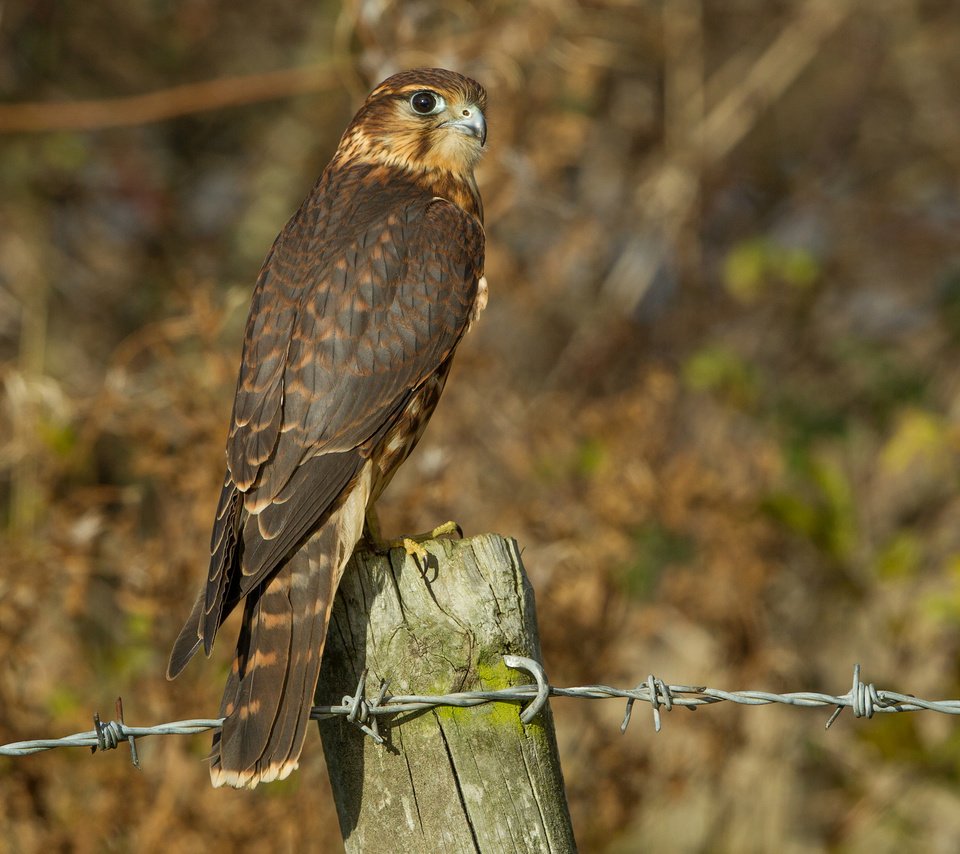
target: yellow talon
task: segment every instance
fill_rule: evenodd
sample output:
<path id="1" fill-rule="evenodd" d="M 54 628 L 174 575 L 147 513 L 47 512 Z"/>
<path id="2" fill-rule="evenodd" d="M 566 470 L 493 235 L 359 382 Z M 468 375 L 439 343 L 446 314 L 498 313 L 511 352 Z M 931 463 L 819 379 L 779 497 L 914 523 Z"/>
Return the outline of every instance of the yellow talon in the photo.
<path id="1" fill-rule="evenodd" d="M 436 527 L 431 531 L 424 535 L 422 539 L 434 539 L 438 537 L 456 534 L 458 539 L 463 539 L 463 531 L 461 527 L 457 522 L 450 520 Z M 419 536 L 413 539 L 420 539 Z"/>
<path id="2" fill-rule="evenodd" d="M 429 554 L 425 547 L 414 538 L 404 537 L 398 541 L 397 547 L 402 547 L 408 556 L 415 558 L 422 567 L 426 567 L 428 562 Z"/>

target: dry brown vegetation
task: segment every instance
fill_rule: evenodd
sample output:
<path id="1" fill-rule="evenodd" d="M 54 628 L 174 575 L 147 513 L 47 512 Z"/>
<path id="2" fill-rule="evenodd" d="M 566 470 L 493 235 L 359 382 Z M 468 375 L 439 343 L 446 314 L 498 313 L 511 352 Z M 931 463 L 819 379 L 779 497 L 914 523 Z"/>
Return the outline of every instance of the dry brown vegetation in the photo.
<path id="1" fill-rule="evenodd" d="M 410 532 L 453 517 L 470 533 L 491 530 L 518 538 L 537 595 L 546 666 L 556 684 L 635 684 L 651 672 L 669 681 L 729 688 L 846 691 L 855 660 L 878 685 L 931 697 L 960 696 L 960 372 L 960 11 L 953 1 L 643 0 L 318 5 L 190 0 L 167 4 L 69 2 L 3 3 L 0 28 L 0 350 L 0 742 L 77 732 L 123 695 L 128 722 L 145 724 L 216 713 L 229 642 L 170 685 L 162 677 L 166 655 L 202 576 L 246 304 L 261 257 L 324 163 L 366 88 L 396 68 L 435 63 L 472 73 L 490 90 L 490 151 L 480 176 L 487 206 L 490 307 L 465 344 L 427 436 L 379 505 L 385 530 Z M 960 730 L 954 720 L 929 714 L 840 721 L 824 734 L 825 712 L 727 707 L 669 714 L 658 737 L 641 709 L 624 737 L 619 703 L 554 702 L 574 826 L 583 851 L 954 851 L 960 836 Z M 340 842 L 318 739 L 312 736 L 294 779 L 250 793 L 211 791 L 202 760 L 206 738 L 143 740 L 141 773 L 119 755 L 64 750 L 0 763 L 0 823 L 9 851 L 339 850 Z M 97 102 L 27 110 L 22 103 Z"/>

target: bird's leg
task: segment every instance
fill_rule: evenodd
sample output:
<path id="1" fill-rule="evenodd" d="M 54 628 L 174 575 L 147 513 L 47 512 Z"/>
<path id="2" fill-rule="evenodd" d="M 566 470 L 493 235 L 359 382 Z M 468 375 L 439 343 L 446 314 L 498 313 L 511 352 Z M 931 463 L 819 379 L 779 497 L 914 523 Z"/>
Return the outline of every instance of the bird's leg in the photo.
<path id="1" fill-rule="evenodd" d="M 374 503 L 366 507 L 364 529 L 362 535 L 373 551 L 378 552 L 389 551 L 383 548 L 384 542 L 382 538 L 380 524 Z"/>

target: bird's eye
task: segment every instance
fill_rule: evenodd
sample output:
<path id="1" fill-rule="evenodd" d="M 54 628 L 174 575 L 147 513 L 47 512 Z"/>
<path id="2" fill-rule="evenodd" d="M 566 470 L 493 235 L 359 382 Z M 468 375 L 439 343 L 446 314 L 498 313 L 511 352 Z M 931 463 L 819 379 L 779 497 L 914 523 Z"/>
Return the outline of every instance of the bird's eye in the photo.
<path id="1" fill-rule="evenodd" d="M 429 115 L 440 111 L 444 106 L 444 102 L 442 98 L 433 92 L 427 91 L 421 91 L 414 94 L 411 98 L 410 102 L 411 106 L 415 112 L 421 115 Z"/>

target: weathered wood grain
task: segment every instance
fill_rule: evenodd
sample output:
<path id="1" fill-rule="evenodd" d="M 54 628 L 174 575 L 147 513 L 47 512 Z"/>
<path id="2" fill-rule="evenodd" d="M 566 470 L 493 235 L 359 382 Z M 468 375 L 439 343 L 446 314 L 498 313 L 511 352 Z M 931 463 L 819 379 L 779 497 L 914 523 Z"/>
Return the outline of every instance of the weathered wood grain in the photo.
<path id="1" fill-rule="evenodd" d="M 498 703 L 467 709 L 441 708 L 380 726 L 387 744 L 379 746 L 342 718 L 320 721 L 320 730 L 347 852 L 389 851 L 418 852 L 570 852 L 576 850 L 566 803 L 552 718 L 548 705 L 528 726 L 520 723 L 519 705 Z M 335 603 L 316 702 L 333 705 L 354 691 L 362 669 L 368 668 L 368 695 L 386 678 L 392 694 L 437 694 L 473 690 L 493 690 L 531 681 L 529 675 L 506 668 L 502 655 L 511 653 L 541 660 L 533 598 L 516 543 L 493 534 L 462 541 L 435 540 L 425 544 L 432 558 L 426 574 L 398 549 L 388 557 L 359 552 L 348 566 Z"/>

